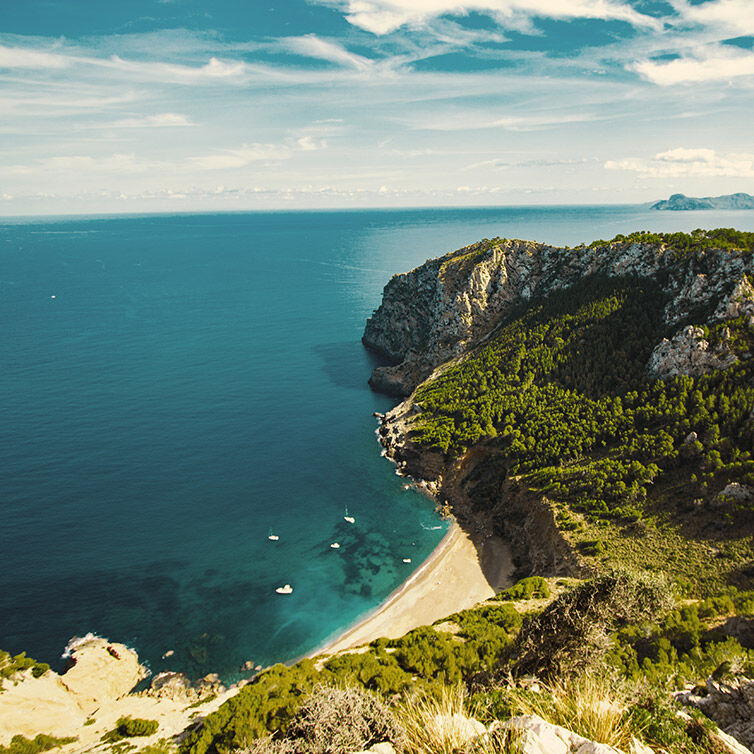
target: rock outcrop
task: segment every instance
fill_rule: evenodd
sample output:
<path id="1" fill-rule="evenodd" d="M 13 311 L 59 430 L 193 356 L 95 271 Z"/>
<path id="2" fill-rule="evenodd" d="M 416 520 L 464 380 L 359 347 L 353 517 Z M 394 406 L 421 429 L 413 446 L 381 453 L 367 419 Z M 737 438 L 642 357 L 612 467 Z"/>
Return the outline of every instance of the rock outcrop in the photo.
<path id="1" fill-rule="evenodd" d="M 754 257 L 733 251 L 710 249 L 682 257 L 673 249 L 661 244 L 620 241 L 572 249 L 519 240 L 496 239 L 482 241 L 433 260 L 407 273 L 394 276 L 385 287 L 381 305 L 369 319 L 362 339 L 365 345 L 394 363 L 375 368 L 369 382 L 375 390 L 403 397 L 408 396 L 419 383 L 430 376 L 437 367 L 460 356 L 489 337 L 508 313 L 518 304 L 559 289 L 567 288 L 589 275 L 652 277 L 660 283 L 669 298 L 664 317 L 669 327 L 680 327 L 675 334 L 688 340 L 683 327 L 723 321 L 745 314 L 754 317 L 754 290 L 750 281 L 754 275 Z M 699 352 L 705 349 L 696 346 L 691 350 Z"/>
<path id="2" fill-rule="evenodd" d="M 677 693 L 676 697 L 681 703 L 695 707 L 717 723 L 724 733 L 733 738 L 749 750 L 754 749 L 754 680 L 739 676 L 726 682 L 718 681 L 711 677 L 707 680 L 704 694 L 695 693 L 695 689 Z"/>
<path id="3" fill-rule="evenodd" d="M 23 673 L 17 678 L 4 682 L 0 700 L 0 744 L 6 743 L 12 735 L 19 734 L 32 738 L 40 731 L 58 737 L 71 736 L 86 721 L 87 717 L 100 708 L 127 695 L 146 674 L 146 669 L 140 665 L 137 654 L 127 647 L 90 634 L 69 644 L 68 650 L 70 667 L 62 676 L 50 670 L 37 679 L 29 673 Z"/>
<path id="4" fill-rule="evenodd" d="M 422 405 L 409 396 L 422 381 L 435 379 L 445 367 L 485 342 L 519 305 L 557 290 L 566 289 L 588 276 L 653 278 L 667 299 L 663 317 L 670 337 L 659 341 L 646 365 L 649 376 L 659 378 L 682 374 L 695 376 L 734 365 L 738 358 L 725 322 L 745 315 L 754 327 L 754 255 L 716 248 L 681 253 L 665 244 L 619 241 L 572 249 L 519 240 L 494 239 L 472 244 L 393 278 L 385 286 L 382 303 L 367 323 L 362 342 L 394 363 L 374 370 L 369 384 L 375 389 L 407 399 L 380 418 L 379 435 L 387 456 L 395 462 L 399 473 L 413 477 L 443 505 L 451 502 L 454 514 L 462 520 L 466 515 L 478 525 L 480 510 L 484 510 L 492 528 L 502 529 L 511 542 L 521 576 L 529 572 L 547 575 L 586 575 L 582 559 L 558 528 L 552 507 L 544 497 L 534 498 L 529 491 L 517 490 L 493 453 L 481 445 L 471 449 L 460 459 L 451 460 L 442 453 L 417 447 L 408 437 L 422 418 Z M 683 452 L 696 453 L 699 443 L 691 443 Z M 711 326 L 715 337 L 706 334 Z"/>
<path id="5" fill-rule="evenodd" d="M 728 346 L 729 334 L 715 347 L 711 347 L 709 340 L 705 338 L 703 327 L 688 325 L 670 339 L 664 339 L 654 348 L 647 365 L 647 372 L 651 377 L 663 379 L 679 375 L 699 376 L 710 371 L 726 369 L 736 363 L 737 357 Z"/>

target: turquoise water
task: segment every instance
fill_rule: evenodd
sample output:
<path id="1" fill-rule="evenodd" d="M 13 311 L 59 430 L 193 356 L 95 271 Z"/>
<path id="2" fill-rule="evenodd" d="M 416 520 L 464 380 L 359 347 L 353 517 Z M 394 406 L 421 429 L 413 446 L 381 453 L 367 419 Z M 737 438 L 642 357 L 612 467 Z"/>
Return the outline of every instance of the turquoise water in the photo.
<path id="1" fill-rule="evenodd" d="M 263 665 L 304 654 L 375 607 L 431 552 L 446 531 L 429 501 L 403 484 L 379 453 L 372 412 L 389 409 L 391 400 L 372 393 L 365 383 L 375 362 L 359 343 L 365 319 L 379 303 L 382 287 L 391 275 L 471 241 L 500 234 L 571 244 L 641 228 L 673 230 L 725 225 L 754 229 L 754 213 L 658 213 L 630 207 L 284 213 L 50 219 L 0 221 L 0 350 L 2 354 L 0 420 L 0 647 L 55 663 L 70 637 L 91 631 L 134 646 L 154 671 L 180 669 L 195 677 L 213 671 L 234 680 L 246 659 Z M 295 591 L 278 596 L 274 589 L 289 582 Z M 343 521 L 346 506 L 356 523 Z"/>

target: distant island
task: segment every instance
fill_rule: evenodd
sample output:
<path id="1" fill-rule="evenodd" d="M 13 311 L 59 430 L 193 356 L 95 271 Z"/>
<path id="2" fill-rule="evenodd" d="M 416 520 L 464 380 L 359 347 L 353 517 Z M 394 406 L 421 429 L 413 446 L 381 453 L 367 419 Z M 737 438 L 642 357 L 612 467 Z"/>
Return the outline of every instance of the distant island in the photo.
<path id="1" fill-rule="evenodd" d="M 754 197 L 746 193 L 741 192 L 732 194 L 713 197 L 688 197 L 683 194 L 673 194 L 666 200 L 661 200 L 651 205 L 651 209 L 660 210 L 681 211 L 711 209 L 726 210 L 724 209 L 754 210 Z"/>

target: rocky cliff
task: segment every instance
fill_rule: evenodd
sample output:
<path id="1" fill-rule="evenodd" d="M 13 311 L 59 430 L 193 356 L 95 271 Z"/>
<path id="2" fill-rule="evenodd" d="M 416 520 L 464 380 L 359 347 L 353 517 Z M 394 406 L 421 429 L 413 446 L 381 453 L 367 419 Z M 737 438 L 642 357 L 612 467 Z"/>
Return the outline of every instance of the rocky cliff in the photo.
<path id="1" fill-rule="evenodd" d="M 366 324 L 362 343 L 396 363 L 375 368 L 369 383 L 378 391 L 405 397 L 438 366 L 460 356 L 486 339 L 517 304 L 569 287 L 589 275 L 650 277 L 658 281 L 670 298 L 664 318 L 684 343 L 689 340 L 679 325 L 715 323 L 745 314 L 754 317 L 754 258 L 751 254 L 712 248 L 682 256 L 669 244 L 617 241 L 573 249 L 520 240 L 496 239 L 482 241 L 428 262 L 410 272 L 394 276 L 384 288 L 382 303 Z M 678 365 L 670 364 L 665 353 L 662 361 L 664 370 L 676 368 L 679 374 L 698 367 L 697 361 L 679 354 Z M 694 323 L 687 321 L 696 315 L 700 318 Z"/>
<path id="2" fill-rule="evenodd" d="M 425 380 L 432 379 L 494 337 L 496 329 L 527 302 L 570 287 L 589 276 L 652 278 L 665 295 L 664 327 L 644 368 L 650 380 L 679 374 L 695 376 L 729 367 L 751 354 L 738 354 L 726 323 L 743 319 L 749 329 L 754 328 L 754 256 L 747 250 L 726 248 L 726 244 L 680 248 L 646 233 L 637 238 L 623 238 L 570 249 L 522 240 L 488 239 L 430 261 L 407 273 L 394 276 L 385 287 L 382 303 L 367 323 L 362 342 L 395 362 L 375 369 L 369 382 L 374 389 L 406 398 L 381 419 L 379 434 L 388 455 L 402 472 L 419 480 L 442 503 L 450 503 L 457 515 L 474 517 L 503 530 L 512 543 L 522 573 L 584 575 L 588 570 L 557 525 L 555 510 L 545 497 L 519 487 L 493 443 L 480 442 L 457 459 L 412 443 L 411 431 L 422 423 L 423 408 L 412 392 Z"/>

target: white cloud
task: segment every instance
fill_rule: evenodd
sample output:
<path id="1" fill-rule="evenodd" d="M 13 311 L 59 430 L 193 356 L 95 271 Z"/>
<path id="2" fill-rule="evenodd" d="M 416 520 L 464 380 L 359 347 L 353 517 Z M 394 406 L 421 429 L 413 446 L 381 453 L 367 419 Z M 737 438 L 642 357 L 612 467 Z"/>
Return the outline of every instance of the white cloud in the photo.
<path id="1" fill-rule="evenodd" d="M 133 154 L 116 154 L 103 157 L 96 157 L 81 155 L 53 156 L 36 160 L 33 165 L 15 165 L 7 167 L 5 171 L 10 175 L 27 175 L 57 173 L 74 173 L 78 175 L 85 173 L 126 174 L 143 173 L 158 166 L 154 163 L 140 160 Z"/>
<path id="2" fill-rule="evenodd" d="M 651 82 L 663 86 L 668 86 L 685 83 L 693 83 L 732 79 L 744 76 L 754 76 L 754 53 L 732 48 L 726 49 L 715 45 L 713 54 L 707 53 L 694 58 L 688 57 L 680 58 L 667 62 L 660 62 L 645 60 L 632 64 L 629 68 Z"/>
<path id="3" fill-rule="evenodd" d="M 707 148 L 698 148 L 692 149 L 680 147 L 655 154 L 652 158 L 627 158 L 616 161 L 609 160 L 605 164 L 605 168 L 637 172 L 646 177 L 668 178 L 675 177 L 710 177 L 714 176 L 737 177 L 754 177 L 754 154 L 718 154 L 715 150 Z"/>
<path id="4" fill-rule="evenodd" d="M 488 113 L 482 114 L 475 114 L 470 111 L 462 115 L 456 115 L 439 118 L 422 118 L 411 122 L 411 126 L 418 130 L 447 131 L 465 131 L 477 129 L 501 129 L 514 132 L 527 132 L 573 124 L 586 123 L 598 120 L 608 119 L 613 116 L 601 114 L 597 115 L 586 112 L 578 113 L 565 113 L 561 111 L 552 113 L 535 113 L 528 115 L 515 115 L 496 117 Z"/>
<path id="5" fill-rule="evenodd" d="M 93 58 L 75 58 L 80 62 L 134 74 L 141 78 L 154 79 L 167 83 L 192 84 L 227 82 L 233 83 L 243 80 L 249 72 L 247 64 L 239 61 L 225 62 L 213 56 L 205 65 L 197 66 L 159 62 L 126 60 L 115 55 L 107 59 Z"/>
<path id="6" fill-rule="evenodd" d="M 153 115 L 131 118 L 126 118 L 104 126 L 104 127 L 125 128 L 155 128 L 178 127 L 191 127 L 197 125 L 181 114 L 173 113 L 162 113 Z M 103 126 L 95 126 L 99 128 Z"/>
<path id="7" fill-rule="evenodd" d="M 314 151 L 325 148 L 327 143 L 325 139 L 316 139 L 310 135 L 306 135 L 297 139 L 296 143 L 298 148 L 302 151 Z"/>
<path id="8" fill-rule="evenodd" d="M 224 149 L 202 156 L 191 158 L 191 162 L 197 167 L 206 170 L 232 169 L 244 167 L 254 162 L 265 161 L 276 161 L 290 159 L 293 155 L 293 150 L 287 145 L 264 144 L 254 143 L 256 144 L 244 145 L 238 149 Z"/>
<path id="9" fill-rule="evenodd" d="M 751 0 L 714 0 L 692 5 L 685 0 L 677 0 L 674 4 L 683 21 L 710 27 L 724 29 L 735 35 L 745 35 L 754 33 L 754 11 Z"/>
<path id="10" fill-rule="evenodd" d="M 346 18 L 351 24 L 378 35 L 387 34 L 405 25 L 421 25 L 436 17 L 444 15 L 463 15 L 469 12 L 479 12 L 492 16 L 502 24 L 512 25 L 520 28 L 523 20 L 534 16 L 564 19 L 583 18 L 625 21 L 637 26 L 658 28 L 657 20 L 639 13 L 627 4 L 610 0 L 342 0 L 341 5 L 345 6 Z"/>
<path id="11" fill-rule="evenodd" d="M 323 39 L 313 34 L 303 36 L 291 37 L 281 40 L 282 46 L 298 55 L 319 59 L 364 72 L 374 70 L 375 62 L 363 56 L 350 52 L 338 43 Z"/>
<path id="12" fill-rule="evenodd" d="M 58 69 L 68 67 L 72 61 L 67 56 L 23 47 L 10 47 L 0 44 L 0 68 Z"/>

